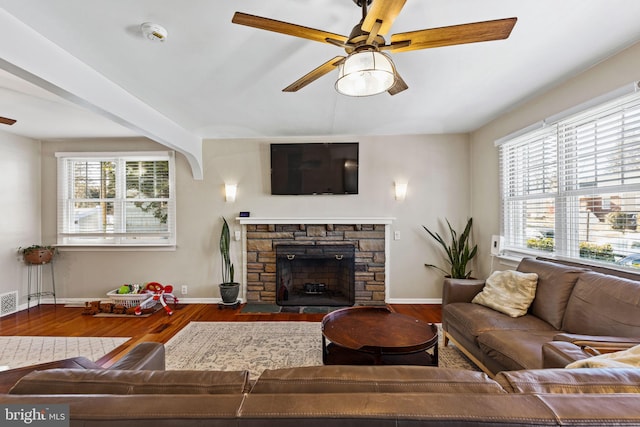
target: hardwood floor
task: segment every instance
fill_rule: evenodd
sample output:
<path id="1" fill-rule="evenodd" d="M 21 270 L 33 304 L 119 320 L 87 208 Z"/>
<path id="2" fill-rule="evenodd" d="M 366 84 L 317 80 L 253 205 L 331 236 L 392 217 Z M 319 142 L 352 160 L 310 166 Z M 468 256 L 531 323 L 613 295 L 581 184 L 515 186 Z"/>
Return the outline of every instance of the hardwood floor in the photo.
<path id="1" fill-rule="evenodd" d="M 163 309 L 146 318 L 98 318 L 82 315 L 83 308 L 65 307 L 61 305 L 42 305 L 0 318 L 0 336 L 8 336 L 19 335 L 26 336 L 131 337 L 132 339 L 97 361 L 100 365 L 108 367 L 139 342 L 150 341 L 165 343 L 191 321 L 307 321 L 321 322 L 324 314 L 314 314 L 274 313 L 269 314 L 255 313 L 241 313 L 241 308 L 233 309 L 218 309 L 217 305 L 203 304 L 181 304 L 174 308 L 174 314 L 168 317 Z M 395 304 L 389 306 L 392 310 L 429 322 L 441 322 L 441 305 L 425 305 Z"/>

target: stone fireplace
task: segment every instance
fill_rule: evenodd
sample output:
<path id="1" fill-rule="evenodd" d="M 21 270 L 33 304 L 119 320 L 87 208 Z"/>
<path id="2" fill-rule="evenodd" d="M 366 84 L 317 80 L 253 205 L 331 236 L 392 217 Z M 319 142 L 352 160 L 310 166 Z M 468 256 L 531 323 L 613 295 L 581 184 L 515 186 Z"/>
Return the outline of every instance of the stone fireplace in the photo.
<path id="1" fill-rule="evenodd" d="M 244 278 L 242 286 L 242 297 L 248 303 L 277 303 L 283 305 L 383 305 L 388 297 L 388 247 L 390 218 L 344 219 L 310 219 L 238 218 L 242 228 Z M 299 297 L 312 301 L 298 304 Z M 278 273 L 278 266 L 285 269 Z M 327 300 L 335 296 L 336 300 Z"/>

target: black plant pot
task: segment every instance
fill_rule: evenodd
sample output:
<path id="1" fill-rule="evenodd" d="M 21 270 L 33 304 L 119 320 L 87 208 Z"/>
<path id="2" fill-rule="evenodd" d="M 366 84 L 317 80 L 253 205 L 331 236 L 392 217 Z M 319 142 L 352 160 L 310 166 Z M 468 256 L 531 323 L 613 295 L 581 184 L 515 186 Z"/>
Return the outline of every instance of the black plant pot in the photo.
<path id="1" fill-rule="evenodd" d="M 219 285 L 220 292 L 223 304 L 233 304 L 237 302 L 239 292 L 239 288 L 240 284 L 236 282 L 230 283 L 223 283 Z"/>

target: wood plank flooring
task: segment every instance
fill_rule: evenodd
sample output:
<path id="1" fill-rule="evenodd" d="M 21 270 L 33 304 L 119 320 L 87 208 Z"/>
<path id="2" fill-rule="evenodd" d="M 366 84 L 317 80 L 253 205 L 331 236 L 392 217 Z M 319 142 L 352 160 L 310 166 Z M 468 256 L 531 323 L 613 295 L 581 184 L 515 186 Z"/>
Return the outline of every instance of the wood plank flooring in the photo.
<path id="1" fill-rule="evenodd" d="M 174 315 L 168 316 L 162 309 L 147 318 L 96 318 L 82 315 L 82 308 L 59 305 L 42 305 L 0 318 L 0 336 L 11 336 L 15 335 L 30 336 L 125 337 L 133 338 L 96 362 L 107 368 L 139 342 L 148 341 L 165 343 L 191 321 L 223 321 L 227 322 L 256 321 L 321 321 L 324 314 L 266 313 L 241 313 L 241 308 L 233 309 L 218 309 L 218 305 L 206 304 L 181 304 L 174 308 Z M 441 305 L 395 304 L 389 306 L 392 310 L 429 322 L 441 322 Z"/>

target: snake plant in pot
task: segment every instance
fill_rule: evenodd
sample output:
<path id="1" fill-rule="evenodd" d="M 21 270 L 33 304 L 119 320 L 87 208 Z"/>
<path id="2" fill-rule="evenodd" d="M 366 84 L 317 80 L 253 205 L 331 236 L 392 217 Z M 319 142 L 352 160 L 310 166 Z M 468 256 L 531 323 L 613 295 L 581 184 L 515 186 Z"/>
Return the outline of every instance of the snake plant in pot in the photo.
<path id="1" fill-rule="evenodd" d="M 225 218 L 222 216 L 223 224 L 220 239 L 220 247 L 222 270 L 222 282 L 219 286 L 221 296 L 223 304 L 238 304 L 239 283 L 234 281 L 234 266 L 230 258 L 230 233 L 228 224 Z"/>
<path id="2" fill-rule="evenodd" d="M 424 224 L 423 227 L 427 232 L 444 250 L 447 256 L 447 261 L 450 267 L 448 271 L 433 264 L 425 264 L 425 266 L 437 269 L 441 271 L 448 277 L 459 279 L 467 279 L 471 277 L 471 270 L 467 271 L 467 264 L 473 259 L 477 252 L 477 244 L 470 248 L 470 236 L 472 224 L 472 218 L 469 219 L 463 232 L 459 235 L 453 228 L 448 220 L 446 220 L 450 232 L 451 244 L 447 243 L 444 238 L 437 233 L 430 231 Z"/>

